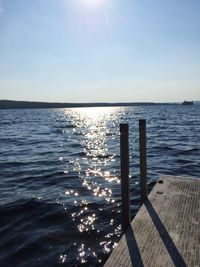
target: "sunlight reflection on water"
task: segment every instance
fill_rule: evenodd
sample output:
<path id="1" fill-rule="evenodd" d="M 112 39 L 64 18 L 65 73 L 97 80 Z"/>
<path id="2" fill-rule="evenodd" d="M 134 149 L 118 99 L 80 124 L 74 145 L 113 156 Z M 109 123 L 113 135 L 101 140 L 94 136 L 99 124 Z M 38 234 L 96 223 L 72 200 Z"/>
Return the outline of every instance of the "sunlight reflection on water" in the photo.
<path id="1" fill-rule="evenodd" d="M 116 184 L 116 185 L 120 183 L 119 177 L 107 167 L 111 164 L 116 161 L 116 154 L 112 153 L 108 146 L 108 141 L 113 142 L 119 134 L 117 127 L 120 117 L 120 108 L 112 107 L 106 107 L 104 108 L 87 108 L 65 109 L 63 114 L 70 122 L 72 126 L 70 130 L 72 130 L 74 135 L 78 138 L 82 148 L 81 156 L 76 158 L 73 162 L 74 166 L 74 170 L 82 180 L 82 186 L 87 190 L 86 199 L 77 191 L 72 189 L 65 192 L 65 195 L 73 199 L 74 205 L 81 206 L 81 209 L 71 214 L 73 222 L 76 223 L 77 229 L 80 233 L 95 231 L 98 233 L 99 231 L 95 224 L 98 218 L 98 213 L 103 211 L 100 207 L 96 212 L 88 210 L 88 206 L 91 196 L 91 201 L 102 203 L 102 201 L 108 203 L 115 203 L 115 199 L 113 196 L 112 188 L 106 185 L 107 183 Z M 112 247 L 116 247 L 116 243 L 111 241 L 112 235 L 119 235 L 121 232 L 121 228 L 119 224 L 114 232 L 106 235 L 104 240 L 98 243 L 105 254 L 110 253 Z M 96 257 L 96 253 L 91 251 L 83 243 L 81 246 L 77 246 L 77 251 L 80 255 L 77 259 L 80 263 L 85 263 L 89 253 L 94 257 Z M 110 218 L 110 225 L 114 225 L 114 218 Z M 119 208 L 119 203 L 115 205 Z M 101 258 L 97 260 L 101 263 Z M 78 142 L 75 138 L 74 143 Z"/>

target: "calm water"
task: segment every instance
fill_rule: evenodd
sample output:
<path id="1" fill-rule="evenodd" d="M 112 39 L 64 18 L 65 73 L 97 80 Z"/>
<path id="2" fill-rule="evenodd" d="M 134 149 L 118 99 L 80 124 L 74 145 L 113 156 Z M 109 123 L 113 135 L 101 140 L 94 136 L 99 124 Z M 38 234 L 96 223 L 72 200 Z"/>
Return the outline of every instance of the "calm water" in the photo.
<path id="1" fill-rule="evenodd" d="M 149 188 L 152 188 L 152 184 L 161 174 L 200 176 L 200 106 L 175 106 L 99 108 L 32 110 L 0 110 L 0 262 L 0 266 L 102 266 L 106 259 L 118 242 L 121 233 L 120 220 L 119 137 L 119 122 L 128 122 L 130 126 L 130 160 L 132 217 L 136 212 L 139 206 L 139 187 L 138 142 L 138 119 L 147 118 L 148 158 L 148 178 Z"/>

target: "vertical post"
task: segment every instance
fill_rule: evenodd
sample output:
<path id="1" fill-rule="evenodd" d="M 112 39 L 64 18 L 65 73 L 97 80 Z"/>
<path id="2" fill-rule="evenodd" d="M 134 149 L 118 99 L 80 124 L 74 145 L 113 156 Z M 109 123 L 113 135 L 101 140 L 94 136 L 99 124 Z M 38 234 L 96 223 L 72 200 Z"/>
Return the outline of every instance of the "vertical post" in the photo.
<path id="1" fill-rule="evenodd" d="M 123 231 L 129 226 L 130 222 L 130 207 L 129 188 L 129 135 L 128 133 L 129 129 L 128 124 L 120 124 L 120 144 L 121 164 L 121 185 L 122 205 L 122 227 Z"/>
<path id="2" fill-rule="evenodd" d="M 142 204 L 147 198 L 147 167 L 146 150 L 146 121 L 145 119 L 141 119 L 140 121 L 139 119 L 139 137 L 140 155 L 140 184 L 141 196 Z"/>

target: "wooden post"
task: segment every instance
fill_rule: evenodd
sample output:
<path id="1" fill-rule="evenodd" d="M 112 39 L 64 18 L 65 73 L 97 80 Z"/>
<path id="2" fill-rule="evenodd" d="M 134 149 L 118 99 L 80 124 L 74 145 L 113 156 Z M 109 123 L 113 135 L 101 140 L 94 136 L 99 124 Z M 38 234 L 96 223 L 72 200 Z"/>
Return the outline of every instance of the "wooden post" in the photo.
<path id="1" fill-rule="evenodd" d="M 122 227 L 123 231 L 129 226 L 130 222 L 130 206 L 129 187 L 129 140 L 128 128 L 129 130 L 128 124 L 120 124 L 120 144 L 121 164 L 121 185 L 122 205 Z"/>
<path id="2" fill-rule="evenodd" d="M 145 119 L 141 119 L 140 121 L 139 119 L 139 133 L 140 159 L 140 181 L 141 199 L 143 203 L 147 198 L 147 167 L 146 150 L 146 121 Z"/>

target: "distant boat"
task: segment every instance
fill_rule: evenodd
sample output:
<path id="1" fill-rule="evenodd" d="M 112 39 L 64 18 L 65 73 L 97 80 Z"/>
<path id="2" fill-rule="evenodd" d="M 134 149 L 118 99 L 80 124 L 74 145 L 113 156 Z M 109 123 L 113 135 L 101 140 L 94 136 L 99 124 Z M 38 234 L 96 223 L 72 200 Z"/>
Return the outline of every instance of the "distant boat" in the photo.
<path id="1" fill-rule="evenodd" d="M 181 104 L 184 105 L 193 105 L 193 101 L 186 101 L 186 100 Z"/>

